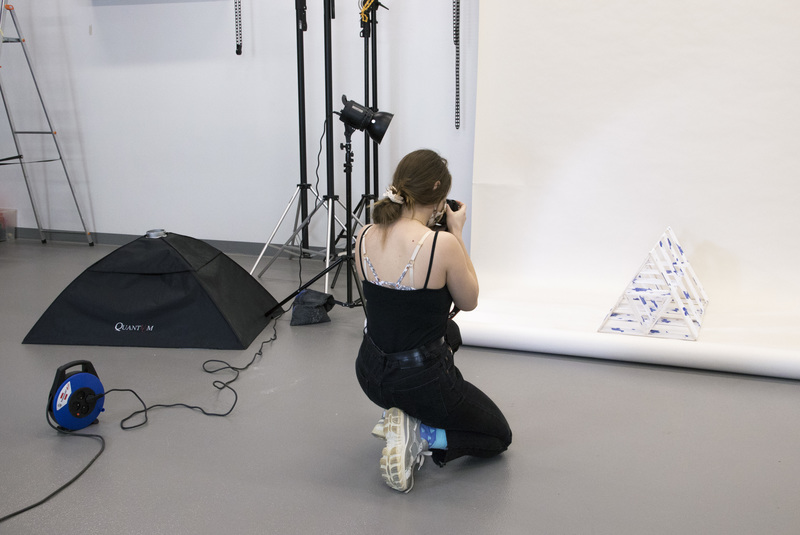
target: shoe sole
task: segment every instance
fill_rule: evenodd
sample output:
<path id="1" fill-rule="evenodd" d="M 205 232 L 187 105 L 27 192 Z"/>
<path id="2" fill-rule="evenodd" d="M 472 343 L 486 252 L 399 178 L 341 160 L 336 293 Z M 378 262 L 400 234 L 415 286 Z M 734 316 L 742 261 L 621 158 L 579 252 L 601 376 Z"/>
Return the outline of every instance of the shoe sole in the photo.
<path id="1" fill-rule="evenodd" d="M 385 412 L 383 433 L 387 441 L 386 447 L 383 448 L 380 463 L 381 475 L 386 484 L 392 488 L 402 492 L 409 492 L 413 486 L 413 458 L 409 467 L 406 462 L 406 454 L 410 438 L 409 427 L 411 422 L 409 417 L 400 409 L 392 408 Z"/>

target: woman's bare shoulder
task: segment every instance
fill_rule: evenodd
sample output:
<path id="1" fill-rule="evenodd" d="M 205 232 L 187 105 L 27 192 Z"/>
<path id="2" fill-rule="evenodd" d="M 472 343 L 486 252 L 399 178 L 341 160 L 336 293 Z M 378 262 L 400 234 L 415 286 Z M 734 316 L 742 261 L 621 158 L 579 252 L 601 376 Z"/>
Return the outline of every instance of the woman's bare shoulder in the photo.
<path id="1" fill-rule="evenodd" d="M 439 231 L 437 239 L 437 250 L 441 247 L 447 250 L 452 249 L 456 249 L 460 250 L 460 244 L 458 240 L 454 235 L 449 232 L 445 231 Z"/>

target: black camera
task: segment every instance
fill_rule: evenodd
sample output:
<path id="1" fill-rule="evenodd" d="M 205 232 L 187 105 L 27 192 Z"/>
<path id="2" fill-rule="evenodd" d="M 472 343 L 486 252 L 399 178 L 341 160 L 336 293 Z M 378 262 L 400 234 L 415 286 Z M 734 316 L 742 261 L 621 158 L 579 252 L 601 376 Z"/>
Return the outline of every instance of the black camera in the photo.
<path id="1" fill-rule="evenodd" d="M 439 230 L 448 230 L 446 220 L 446 209 L 442 215 L 436 226 L 439 227 Z M 452 211 L 457 211 L 460 209 L 460 205 L 458 201 L 451 199 L 446 199 L 447 206 L 449 205 Z"/>

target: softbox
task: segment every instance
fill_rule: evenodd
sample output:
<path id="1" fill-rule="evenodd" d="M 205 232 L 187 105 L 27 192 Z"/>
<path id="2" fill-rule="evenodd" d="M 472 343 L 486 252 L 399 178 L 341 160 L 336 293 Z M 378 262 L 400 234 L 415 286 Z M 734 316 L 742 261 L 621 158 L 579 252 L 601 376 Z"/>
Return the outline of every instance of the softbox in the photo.
<path id="1" fill-rule="evenodd" d="M 229 257 L 205 242 L 179 234 L 151 231 L 147 235 L 119 248 L 91 266 L 66 287 L 40 318 L 24 339 L 25 344 L 47 344 L 229 349 L 245 349 L 266 326 L 273 316 L 282 313 L 277 302 L 261 284 Z"/>

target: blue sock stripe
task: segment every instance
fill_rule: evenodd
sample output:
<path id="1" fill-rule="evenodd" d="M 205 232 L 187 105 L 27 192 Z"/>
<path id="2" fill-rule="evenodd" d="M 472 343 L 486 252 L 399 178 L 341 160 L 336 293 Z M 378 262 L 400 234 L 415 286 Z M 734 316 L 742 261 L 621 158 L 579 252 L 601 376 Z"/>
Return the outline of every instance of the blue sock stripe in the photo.
<path id="1" fill-rule="evenodd" d="M 420 434 L 422 439 L 428 442 L 429 446 L 435 442 L 436 436 L 436 429 L 426 425 L 427 424 L 420 424 Z"/>
<path id="2" fill-rule="evenodd" d="M 447 449 L 446 431 L 443 429 L 430 427 L 425 424 L 420 424 L 420 434 L 422 439 L 427 441 L 430 449 Z"/>

